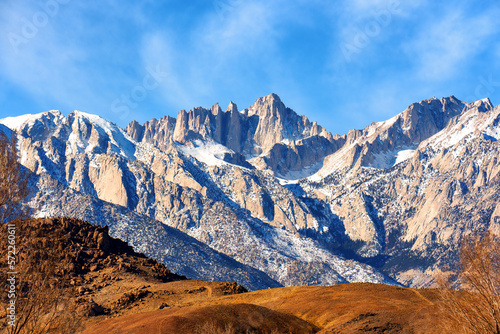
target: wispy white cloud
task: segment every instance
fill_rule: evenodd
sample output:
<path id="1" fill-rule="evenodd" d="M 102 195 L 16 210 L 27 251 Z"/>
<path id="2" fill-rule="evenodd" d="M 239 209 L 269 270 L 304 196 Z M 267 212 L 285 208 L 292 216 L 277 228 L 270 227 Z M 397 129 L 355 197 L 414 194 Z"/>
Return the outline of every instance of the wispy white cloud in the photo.
<path id="1" fill-rule="evenodd" d="M 346 10 L 350 12 L 355 15 L 362 17 L 373 16 L 382 11 L 387 10 L 393 13 L 398 16 L 406 16 L 410 14 L 412 9 L 419 7 L 427 3 L 428 0 L 409 0 L 405 1 L 399 0 L 351 0 L 344 3 Z"/>
<path id="2" fill-rule="evenodd" d="M 498 26 L 498 11 L 489 11 L 473 16 L 458 8 L 448 8 L 439 19 L 428 19 L 421 23 L 421 30 L 402 47 L 409 58 L 414 60 L 417 75 L 424 80 L 435 80 L 439 81 L 446 80 L 463 71 L 463 67 L 475 56 L 490 47 L 488 39 L 499 31 Z"/>
<path id="3" fill-rule="evenodd" d="M 70 43 L 60 38 L 59 33 L 54 27 L 53 21 L 58 19 L 57 14 L 52 17 L 43 15 L 43 11 L 39 8 L 16 3 L 15 8 L 10 7 L 8 12 L 3 13 L 1 23 L 1 30 L 7 32 L 1 41 L 0 66 L 1 75 L 14 84 L 22 88 L 39 98 L 47 97 L 62 101 L 77 101 L 80 94 L 84 94 L 88 86 L 77 78 L 84 78 L 87 71 L 78 66 L 79 62 L 84 61 L 87 51 L 76 44 Z M 41 18 L 46 17 L 47 22 L 43 24 L 38 23 L 33 19 L 38 13 Z M 57 12 L 61 13 L 62 9 Z"/>
<path id="4" fill-rule="evenodd" d="M 335 31 L 332 34 L 333 50 L 332 61 L 333 67 L 343 66 L 354 61 L 362 63 L 364 59 L 370 59 L 374 57 L 370 51 L 378 44 L 392 37 L 396 29 L 399 20 L 410 15 L 416 8 L 425 5 L 425 0 L 406 1 L 392 0 L 354 0 L 341 2 L 338 8 L 338 13 L 336 18 L 337 24 Z"/>
<path id="5" fill-rule="evenodd" d="M 28 3 L 9 1 L 2 9 L 0 24 L 0 31 L 6 32 L 0 41 L 0 77 L 38 101 L 45 101 L 44 105 L 49 105 L 67 112 L 74 109 L 86 109 L 90 112 L 98 113 L 105 117 L 113 118 L 109 105 L 118 93 L 114 91 L 117 87 L 130 85 L 135 82 L 119 70 L 113 71 L 113 66 L 123 66 L 122 60 L 118 55 L 122 50 L 116 45 L 107 44 L 109 36 L 105 31 L 112 31 L 115 21 L 89 23 L 87 16 L 81 13 L 96 11 L 95 5 L 72 1 L 51 1 L 58 7 L 45 7 L 50 2 Z M 117 12 L 114 18 L 125 19 L 130 23 L 143 21 L 140 11 L 124 12 L 112 1 L 105 1 L 100 4 L 99 10 L 107 10 Z M 106 56 L 101 55 L 104 50 Z"/>
<path id="6" fill-rule="evenodd" d="M 439 97 L 453 95 L 464 98 L 477 84 L 465 84 L 466 78 L 478 78 L 477 69 L 483 76 L 490 73 L 492 67 L 480 61 L 491 58 L 498 39 L 499 27 L 496 21 L 500 14 L 496 5 L 479 7 L 467 1 L 452 4 L 432 3 L 428 1 L 415 1 L 401 2 L 398 9 L 385 26 L 377 20 L 376 13 L 387 9 L 391 0 L 360 1 L 354 0 L 339 8 L 338 27 L 335 33 L 337 37 L 333 42 L 330 72 L 331 80 L 343 96 L 364 96 L 361 100 L 345 98 L 341 104 L 350 111 L 353 124 L 360 123 L 366 124 L 374 120 L 382 120 L 403 110 L 407 105 L 435 95 Z M 357 49 L 350 62 L 346 60 L 339 46 L 353 42 L 354 38 L 361 34 L 368 35 L 368 42 Z M 378 33 L 370 37 L 365 30 L 379 23 Z"/>
<path id="7" fill-rule="evenodd" d="M 165 33 L 156 31 L 156 32 L 144 35 L 141 50 L 141 56 L 144 68 L 157 67 L 162 73 L 162 78 L 159 90 L 161 91 L 162 97 L 169 105 L 181 109 L 191 106 L 193 102 L 192 94 L 195 94 L 192 87 L 188 73 L 186 59 L 190 55 L 184 54 L 183 50 L 177 48 L 172 37 Z"/>
<path id="8" fill-rule="evenodd" d="M 218 101 L 223 104 L 233 100 L 242 108 L 249 106 L 257 97 L 272 92 L 280 94 L 286 104 L 333 130 L 363 126 L 373 120 L 380 120 L 399 112 L 412 102 L 435 95 L 445 94 L 466 95 L 480 84 L 479 77 L 486 77 L 498 68 L 499 51 L 496 18 L 500 16 L 495 1 L 486 0 L 481 7 L 468 0 L 445 4 L 421 0 L 345 0 L 328 3 L 320 0 L 299 0 L 291 2 L 283 0 L 214 0 L 217 6 L 197 6 L 180 2 L 141 2 L 106 0 L 97 3 L 68 0 L 28 42 L 20 45 L 20 54 L 15 53 L 4 32 L 19 32 L 23 25 L 23 18 L 31 20 L 47 1 L 27 1 L 3 0 L 0 4 L 0 80 L 9 88 L 0 92 L 0 99 L 9 104 L 11 91 L 21 99 L 26 96 L 34 101 L 49 101 L 56 108 L 83 108 L 116 121 L 121 117 L 112 111 L 113 101 L 142 87 L 151 69 L 162 74 L 160 85 L 133 101 L 131 119 L 140 114 L 143 120 L 165 113 L 174 114 L 180 109 L 209 105 Z M 361 48 L 352 62 L 346 62 L 339 46 L 343 43 L 351 43 L 360 32 L 370 37 L 368 45 Z M 469 80 L 474 82 L 467 87 L 460 83 Z M 337 122 L 337 115 L 346 121 Z"/>
<path id="9" fill-rule="evenodd" d="M 280 66 L 280 57 L 277 45 L 280 36 L 280 25 L 284 17 L 279 5 L 282 1 L 267 2 L 259 1 L 253 2 L 233 1 L 225 5 L 224 15 L 216 15 L 212 12 L 207 13 L 203 20 L 192 26 L 184 38 L 188 40 L 180 40 L 167 31 L 154 31 L 144 34 L 141 55 L 144 64 L 160 64 L 167 74 L 168 78 L 162 85 L 163 98 L 172 106 L 180 108 L 189 108 L 209 99 L 214 102 L 218 99 L 217 92 L 224 88 L 238 90 L 238 85 L 242 85 L 258 72 L 268 73 L 270 78 Z M 262 84 L 266 84 L 268 77 L 263 78 Z"/>
<path id="10" fill-rule="evenodd" d="M 210 52 L 216 57 L 220 57 L 225 58 L 238 56 L 247 53 L 266 49 L 271 46 L 278 33 L 276 27 L 279 22 L 279 12 L 275 2 L 241 2 L 221 21 L 217 17 L 213 16 L 204 24 L 199 26 L 193 37 L 202 43 L 203 48 L 209 48 Z"/>

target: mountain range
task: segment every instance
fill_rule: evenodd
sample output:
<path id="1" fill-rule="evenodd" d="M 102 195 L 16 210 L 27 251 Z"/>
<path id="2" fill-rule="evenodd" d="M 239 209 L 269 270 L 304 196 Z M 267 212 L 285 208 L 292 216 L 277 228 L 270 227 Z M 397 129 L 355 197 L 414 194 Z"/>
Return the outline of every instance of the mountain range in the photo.
<path id="1" fill-rule="evenodd" d="M 488 98 L 468 103 L 453 97 L 433 98 L 416 103 L 387 121 L 373 123 L 361 130 L 352 130 L 343 135 L 333 135 L 286 106 L 275 93 L 261 98 L 241 112 L 232 101 L 225 112 L 216 104 L 208 109 L 200 107 L 140 124 L 134 120 L 124 129 L 96 115 L 75 111 L 66 116 L 54 110 L 32 115 L 4 118 L 0 123 L 17 133 L 20 163 L 31 172 L 30 184 L 32 191 L 29 202 L 37 217 L 70 216 L 108 227 L 111 235 L 126 241 L 135 249 L 163 263 L 172 271 L 190 278 L 238 282 L 250 290 L 293 285 L 329 285 L 347 282 L 372 282 L 429 288 L 440 271 L 455 269 L 460 238 L 474 231 L 500 232 L 500 179 L 499 172 L 500 106 L 494 107 Z"/>

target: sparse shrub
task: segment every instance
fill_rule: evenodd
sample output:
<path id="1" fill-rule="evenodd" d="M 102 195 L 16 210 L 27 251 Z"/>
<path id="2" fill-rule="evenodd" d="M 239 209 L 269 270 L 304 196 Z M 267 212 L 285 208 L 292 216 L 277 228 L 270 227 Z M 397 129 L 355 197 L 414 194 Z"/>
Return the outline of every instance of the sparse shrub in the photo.
<path id="1" fill-rule="evenodd" d="M 223 328 L 214 321 L 207 321 L 197 327 L 196 333 L 199 334 L 236 334 L 238 333 L 232 323 L 226 323 Z"/>
<path id="2" fill-rule="evenodd" d="M 198 334 L 283 334 L 283 332 L 277 329 L 274 329 L 270 331 L 266 330 L 259 330 L 247 329 L 247 330 L 239 328 L 232 323 L 227 323 L 224 325 L 219 324 L 215 321 L 208 321 L 201 324 L 196 328 L 195 333 Z"/>
<path id="3" fill-rule="evenodd" d="M 482 235 L 463 237 L 460 249 L 460 271 L 458 275 L 459 288 L 463 292 L 451 291 L 452 286 L 449 279 L 443 285 L 442 296 L 447 326 L 455 332 L 470 333 L 493 333 L 500 334 L 500 245 L 499 238 L 489 233 Z"/>

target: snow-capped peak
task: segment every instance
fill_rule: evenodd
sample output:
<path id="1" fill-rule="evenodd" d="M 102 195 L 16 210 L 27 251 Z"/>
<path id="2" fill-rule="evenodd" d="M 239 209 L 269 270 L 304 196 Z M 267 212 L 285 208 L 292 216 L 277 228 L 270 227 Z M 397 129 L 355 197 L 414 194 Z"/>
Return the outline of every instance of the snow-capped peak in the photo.
<path id="1" fill-rule="evenodd" d="M 488 111 L 494 108 L 493 107 L 493 106 L 490 99 L 488 98 L 484 98 L 474 101 L 474 102 L 470 104 L 475 107 L 482 108 L 484 112 L 485 111 Z"/>
<path id="2" fill-rule="evenodd" d="M 74 119 L 82 118 L 86 119 L 92 124 L 93 124 L 97 125 L 108 133 L 110 133 L 117 130 L 119 128 L 114 124 L 97 115 L 84 112 L 78 110 L 74 110 L 68 117 L 69 118 L 76 118 Z"/>
<path id="3" fill-rule="evenodd" d="M 37 120 L 47 117 L 61 120 L 61 119 L 65 118 L 59 110 L 52 110 L 44 112 L 35 114 L 28 114 L 0 119 L 0 123 L 6 126 L 12 130 L 17 132 L 21 130 L 28 125 L 29 126 L 33 125 Z"/>
<path id="4" fill-rule="evenodd" d="M 109 147 L 103 147 L 102 149 L 118 154 L 129 159 L 133 158 L 135 154 L 135 141 L 118 126 L 97 115 L 75 110 L 67 118 L 72 126 L 73 131 L 69 138 L 70 143 L 72 147 L 78 147 L 82 148 L 87 152 L 92 152 L 97 145 L 99 145 L 99 141 L 93 141 L 83 140 L 81 137 L 80 124 L 80 120 L 86 120 L 95 130 L 99 136 L 105 137 L 109 138 L 110 143 Z"/>
<path id="5" fill-rule="evenodd" d="M 464 111 L 457 120 L 438 133 L 426 140 L 421 145 L 429 144 L 436 150 L 453 146 L 468 137 L 474 137 L 478 134 L 483 133 L 495 139 L 499 139 L 499 133 L 497 123 L 500 116 L 500 108 L 493 108 L 490 101 L 487 97 L 486 99 L 478 100 L 473 103 L 469 104 L 469 108 L 465 109 Z"/>

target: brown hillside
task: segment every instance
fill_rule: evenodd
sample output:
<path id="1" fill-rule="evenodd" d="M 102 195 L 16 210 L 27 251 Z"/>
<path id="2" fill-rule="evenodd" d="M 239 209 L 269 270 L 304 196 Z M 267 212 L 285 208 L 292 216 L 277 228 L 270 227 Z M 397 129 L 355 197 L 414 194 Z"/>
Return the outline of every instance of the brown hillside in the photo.
<path id="1" fill-rule="evenodd" d="M 83 333 L 88 334 L 98 333 L 103 330 L 113 333 L 151 333 L 147 330 L 158 329 L 158 333 L 198 333 L 197 329 L 205 324 L 215 324 L 219 331 L 212 333 L 240 333 L 236 329 L 244 329 L 252 325 L 248 315 L 250 309 L 253 313 L 252 319 L 257 319 L 262 327 L 252 326 L 256 333 L 274 333 L 268 330 L 274 328 L 276 333 L 375 333 L 449 333 L 449 329 L 444 328 L 439 299 L 439 293 L 435 290 L 416 290 L 376 284 L 346 284 L 329 287 L 294 287 L 264 290 L 224 297 L 218 297 L 200 300 L 196 307 L 178 304 L 174 307 L 143 314 L 138 314 L 111 319 L 98 324 Z M 224 331 L 224 324 L 230 324 L 234 331 Z M 289 317 L 285 326 L 280 325 L 284 315 Z M 264 308 L 250 308 L 251 305 Z M 114 327 L 121 330 L 113 332 Z M 305 322 L 297 322 L 297 318 Z M 273 326 L 279 325 L 279 330 Z"/>
<path id="2" fill-rule="evenodd" d="M 81 328 L 85 334 L 102 333 L 138 334 L 143 333 L 227 333 L 324 333 L 447 333 L 451 329 L 443 329 L 440 310 L 439 293 L 435 290 L 421 290 L 374 284 L 349 284 L 326 287 L 292 287 L 257 291 L 249 293 L 238 284 L 190 280 L 172 273 L 163 265 L 136 252 L 125 242 L 109 237 L 107 228 L 93 225 L 70 218 L 32 219 L 16 222 L 16 244 L 19 255 L 19 267 L 30 258 L 41 264 L 48 263 L 51 253 L 54 268 L 51 279 L 55 282 L 59 281 L 70 294 L 75 310 L 74 316 L 82 319 Z M 0 257 L 6 258 L 6 238 L 0 238 Z M 4 324 L 6 296 L 2 296 L 2 309 L 0 313 L 0 321 Z M 2 236 L 6 236 L 6 226 L 2 225 L 0 231 Z M 5 262 L 1 261 L 3 281 L 5 271 Z M 55 324 L 53 333 L 62 333 Z"/>
<path id="3" fill-rule="evenodd" d="M 180 308 L 176 307 L 164 310 L 131 315 L 104 321 L 86 330 L 84 334 L 97 334 L 104 333 L 115 334 L 130 333 L 139 334 L 162 333 L 198 333 L 202 334 L 223 333 L 282 333 L 299 334 L 316 333 L 318 328 L 289 314 L 275 311 L 261 306 L 250 304 L 229 304 L 227 305 L 217 305 L 202 307 L 193 306 Z"/>
<path id="4" fill-rule="evenodd" d="M 69 298 L 71 309 L 75 310 L 74 317 L 79 319 L 84 327 L 111 317 L 155 310 L 179 303 L 185 305 L 213 296 L 245 292 L 244 288 L 234 283 L 207 282 L 188 280 L 184 277 L 172 273 L 162 264 L 135 251 L 125 242 L 109 236 L 107 227 L 101 227 L 71 218 L 56 218 L 52 219 L 31 219 L 15 222 L 15 227 L 17 258 L 16 270 L 22 272 L 17 275 L 18 282 L 29 276 L 38 279 L 49 276 L 43 292 L 50 299 L 63 296 Z M 7 240 L 7 225 L 0 225 L 0 279 L 5 282 L 7 269 Z M 5 324 L 7 293 L 0 295 L 0 333 Z M 57 323 L 53 333 L 59 333 Z"/>

